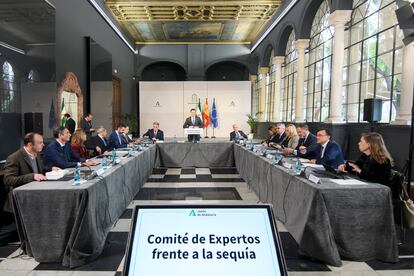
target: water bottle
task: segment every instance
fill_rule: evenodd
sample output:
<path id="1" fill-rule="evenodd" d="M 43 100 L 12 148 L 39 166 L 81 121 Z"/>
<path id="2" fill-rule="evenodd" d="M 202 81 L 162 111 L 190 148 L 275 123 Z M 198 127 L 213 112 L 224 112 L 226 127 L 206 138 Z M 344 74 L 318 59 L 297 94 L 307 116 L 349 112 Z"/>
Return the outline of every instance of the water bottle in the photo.
<path id="1" fill-rule="evenodd" d="M 294 171 L 296 175 L 300 175 L 301 171 L 301 169 L 302 165 L 300 160 L 298 159 L 300 158 L 297 158 L 295 163 L 294 170 Z"/>
<path id="2" fill-rule="evenodd" d="M 80 167 L 78 164 L 75 169 L 74 176 L 74 185 L 80 185 L 81 183 L 80 171 Z"/>
<path id="3" fill-rule="evenodd" d="M 102 159 L 102 161 L 101 165 L 103 170 L 107 170 L 108 166 L 108 161 L 106 156 L 105 155 Z"/>
<path id="4" fill-rule="evenodd" d="M 115 150 L 112 151 L 111 161 L 114 165 L 116 160 L 117 155 Z"/>
<path id="5" fill-rule="evenodd" d="M 173 142 L 174 143 L 178 142 L 177 141 L 176 136 L 174 133 Z"/>
<path id="6" fill-rule="evenodd" d="M 281 155 L 279 151 L 277 149 L 274 156 L 274 164 L 278 164 L 281 158 Z"/>

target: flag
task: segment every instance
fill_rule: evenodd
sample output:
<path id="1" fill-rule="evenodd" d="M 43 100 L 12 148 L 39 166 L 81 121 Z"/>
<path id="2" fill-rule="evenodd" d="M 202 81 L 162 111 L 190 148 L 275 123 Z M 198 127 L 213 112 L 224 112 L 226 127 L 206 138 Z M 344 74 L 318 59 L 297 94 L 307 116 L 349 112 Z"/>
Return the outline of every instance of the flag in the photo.
<path id="1" fill-rule="evenodd" d="M 51 105 L 49 115 L 49 123 L 48 125 L 49 129 L 54 129 L 56 127 L 57 123 L 56 113 L 55 111 L 53 99 L 52 98 Z"/>
<path id="2" fill-rule="evenodd" d="M 211 122 L 213 126 L 213 128 L 217 128 L 218 126 L 217 112 L 215 98 L 213 99 L 213 103 L 211 115 Z"/>
<path id="3" fill-rule="evenodd" d="M 64 115 L 65 113 L 65 106 L 64 99 L 63 97 L 61 104 L 61 126 L 64 127 L 66 122 Z"/>
<path id="4" fill-rule="evenodd" d="M 196 114 L 198 117 L 202 117 L 201 106 L 201 102 L 200 97 L 199 99 L 196 110 Z"/>
<path id="5" fill-rule="evenodd" d="M 206 102 L 204 106 L 203 119 L 204 123 L 204 127 L 207 128 L 210 124 L 210 120 L 208 104 L 208 100 L 206 97 Z"/>

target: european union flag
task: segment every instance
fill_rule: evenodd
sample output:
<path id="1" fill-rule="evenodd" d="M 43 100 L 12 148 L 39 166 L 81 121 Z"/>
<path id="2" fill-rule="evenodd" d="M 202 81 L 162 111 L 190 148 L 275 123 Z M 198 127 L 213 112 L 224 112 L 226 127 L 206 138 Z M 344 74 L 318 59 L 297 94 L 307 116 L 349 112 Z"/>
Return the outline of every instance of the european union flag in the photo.
<path id="1" fill-rule="evenodd" d="M 213 103 L 211 115 L 211 123 L 213 127 L 213 128 L 217 128 L 218 126 L 217 111 L 216 106 L 215 99 L 213 99 Z"/>

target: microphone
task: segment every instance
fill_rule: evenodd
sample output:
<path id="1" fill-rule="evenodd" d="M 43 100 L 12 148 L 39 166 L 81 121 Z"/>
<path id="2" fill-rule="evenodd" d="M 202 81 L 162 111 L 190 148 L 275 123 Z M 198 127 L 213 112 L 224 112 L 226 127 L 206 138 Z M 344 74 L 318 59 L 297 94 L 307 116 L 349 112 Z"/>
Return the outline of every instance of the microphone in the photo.
<path id="1" fill-rule="evenodd" d="M 95 171 L 94 171 L 86 177 L 86 180 L 90 180 L 97 176 L 97 172 Z"/>

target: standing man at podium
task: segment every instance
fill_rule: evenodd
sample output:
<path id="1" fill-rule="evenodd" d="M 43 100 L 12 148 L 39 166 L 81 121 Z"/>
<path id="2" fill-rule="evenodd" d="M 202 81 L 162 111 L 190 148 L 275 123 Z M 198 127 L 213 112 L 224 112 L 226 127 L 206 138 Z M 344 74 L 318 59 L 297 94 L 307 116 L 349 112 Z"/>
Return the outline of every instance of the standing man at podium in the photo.
<path id="1" fill-rule="evenodd" d="M 196 109 L 194 108 L 193 107 L 190 111 L 190 117 L 187 118 L 184 123 L 183 128 L 201 128 L 203 127 L 203 123 L 200 117 L 196 116 Z M 200 140 L 200 135 L 188 135 L 188 141 L 191 142 L 196 142 Z"/>

